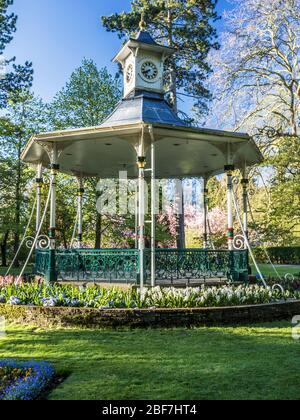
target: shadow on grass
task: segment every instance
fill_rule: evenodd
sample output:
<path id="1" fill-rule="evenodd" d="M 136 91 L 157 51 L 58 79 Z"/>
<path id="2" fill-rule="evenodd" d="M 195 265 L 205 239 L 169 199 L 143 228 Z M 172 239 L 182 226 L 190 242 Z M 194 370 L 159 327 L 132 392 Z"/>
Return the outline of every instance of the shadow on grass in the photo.
<path id="1" fill-rule="evenodd" d="M 300 386 L 300 343 L 293 341 L 288 323 L 275 323 L 260 326 L 163 330 L 124 330 L 120 331 L 98 330 L 49 330 L 9 328 L 7 339 L 0 341 L 0 357 L 12 357 L 23 359 L 47 360 L 54 364 L 59 375 L 70 373 L 66 380 L 51 393 L 50 398 L 55 399 L 218 399 L 281 399 L 298 398 L 298 390 Z"/>

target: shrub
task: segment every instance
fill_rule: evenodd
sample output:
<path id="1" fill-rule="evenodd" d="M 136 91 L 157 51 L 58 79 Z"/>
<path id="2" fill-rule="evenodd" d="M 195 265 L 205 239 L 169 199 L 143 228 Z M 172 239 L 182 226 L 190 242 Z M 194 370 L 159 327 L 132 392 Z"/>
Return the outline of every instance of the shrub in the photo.
<path id="1" fill-rule="evenodd" d="M 271 261 L 275 264 L 300 265 L 300 246 L 298 247 L 271 247 L 266 249 L 270 257 Z M 262 263 L 268 263 L 265 252 L 262 248 L 255 248 L 255 255 L 258 261 Z M 300 273 L 300 266 L 299 271 Z"/>

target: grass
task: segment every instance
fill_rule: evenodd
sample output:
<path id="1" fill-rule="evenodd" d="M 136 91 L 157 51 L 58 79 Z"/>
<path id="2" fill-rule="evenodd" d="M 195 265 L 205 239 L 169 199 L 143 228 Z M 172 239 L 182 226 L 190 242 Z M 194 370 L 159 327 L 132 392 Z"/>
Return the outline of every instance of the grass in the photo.
<path id="1" fill-rule="evenodd" d="M 28 360 L 33 359 L 51 361 L 59 374 L 69 373 L 67 379 L 50 394 L 49 398 L 53 400 L 150 399 L 205 399 L 231 399 L 299 399 L 300 377 L 300 342 L 292 340 L 290 323 L 277 323 L 259 326 L 232 328 L 206 328 L 194 329 L 113 331 L 109 330 L 73 330 L 59 329 L 47 330 L 9 326 L 6 337 L 0 340 L 0 357 L 9 357 Z"/>
<path id="2" fill-rule="evenodd" d="M 300 266 L 281 266 L 275 265 L 277 272 L 278 270 L 279 275 L 284 277 L 284 276 L 288 273 L 295 275 L 299 275 L 300 271 Z M 276 277 L 274 270 L 270 264 L 259 264 L 259 267 L 263 275 L 267 277 Z M 252 266 L 253 274 L 257 274 L 257 272 L 254 266 Z"/>
<path id="3" fill-rule="evenodd" d="M 14 275 L 16 276 L 20 274 L 22 267 L 18 268 L 14 268 L 14 266 L 10 271 L 9 275 Z M 7 272 L 8 268 L 9 267 L 0 267 L 0 276 L 5 276 Z M 25 271 L 25 274 L 32 274 L 33 272 L 33 266 L 28 266 Z"/>

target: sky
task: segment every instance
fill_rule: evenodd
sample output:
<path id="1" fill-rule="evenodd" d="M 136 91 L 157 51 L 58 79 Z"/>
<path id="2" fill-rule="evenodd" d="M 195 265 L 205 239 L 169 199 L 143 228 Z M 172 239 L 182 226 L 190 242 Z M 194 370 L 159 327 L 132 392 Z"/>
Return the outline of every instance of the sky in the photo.
<path id="1" fill-rule="evenodd" d="M 110 61 L 120 48 L 121 42 L 116 34 L 107 32 L 102 26 L 100 16 L 130 9 L 130 0 L 14 0 L 14 5 L 10 9 L 18 15 L 17 31 L 13 40 L 5 50 L 5 58 L 15 56 L 20 64 L 27 60 L 33 62 L 34 72 L 34 78 L 33 91 L 46 101 L 50 101 L 53 97 L 66 83 L 74 69 L 78 67 L 84 57 L 93 59 L 100 67 L 106 66 L 113 73 L 117 70 L 117 66 Z M 218 9 L 219 14 L 231 8 L 230 3 L 226 0 L 219 0 Z M 218 25 L 218 31 L 223 30 L 221 21 Z"/>

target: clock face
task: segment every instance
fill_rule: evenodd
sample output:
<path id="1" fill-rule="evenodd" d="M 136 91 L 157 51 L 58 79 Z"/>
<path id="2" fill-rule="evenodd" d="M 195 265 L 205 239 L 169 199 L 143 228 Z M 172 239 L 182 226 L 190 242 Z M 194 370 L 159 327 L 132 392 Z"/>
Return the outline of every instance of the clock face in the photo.
<path id="1" fill-rule="evenodd" d="M 157 78 L 158 74 L 158 69 L 156 65 L 151 61 L 146 61 L 142 64 L 141 69 L 141 73 L 144 79 L 145 79 L 148 81 L 153 81 Z"/>
<path id="2" fill-rule="evenodd" d="M 126 72 L 126 82 L 129 83 L 130 83 L 133 77 L 133 65 L 131 64 L 127 67 Z"/>

